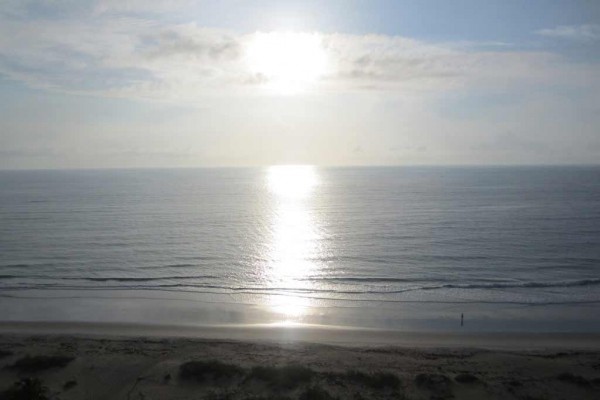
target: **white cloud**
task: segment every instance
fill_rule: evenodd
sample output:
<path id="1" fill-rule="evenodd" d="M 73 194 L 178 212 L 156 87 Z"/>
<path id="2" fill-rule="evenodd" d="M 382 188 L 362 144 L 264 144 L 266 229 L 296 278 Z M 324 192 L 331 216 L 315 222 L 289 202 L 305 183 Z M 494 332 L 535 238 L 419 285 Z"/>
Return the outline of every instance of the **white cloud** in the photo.
<path id="1" fill-rule="evenodd" d="M 600 25 L 592 24 L 584 24 L 586 25 L 570 26 L 560 26 L 550 29 L 544 29 L 536 31 L 538 35 L 556 38 L 579 41 L 594 41 L 600 39 Z"/>
<path id="2" fill-rule="evenodd" d="M 205 27 L 189 22 L 206 4 L 179 0 L 173 11 L 173 1 L 59 0 L 6 0 L 0 3 L 0 79 L 7 78 L 50 91 L 86 94 L 94 96 L 64 96 L 24 90 L 16 85 L 6 85 L 0 117 L 0 168 L 234 165 L 293 163 L 339 164 L 597 163 L 599 147 L 600 68 L 592 56 L 572 63 L 567 57 L 548 51 L 519 50 L 518 44 L 490 42 L 428 42 L 400 36 L 309 33 L 318 40 L 328 61 L 326 69 L 302 96 L 263 96 L 272 78 L 249 65 L 245 52 L 254 35 Z M 563 28 L 538 32 L 543 35 L 593 39 L 597 28 Z M 168 103 L 122 101 L 114 98 L 166 100 Z"/>
<path id="3" fill-rule="evenodd" d="M 250 71 L 244 60 L 244 49 L 254 34 L 242 34 L 188 24 L 169 23 L 149 16 L 134 15 L 129 11 L 142 9 L 139 1 L 120 2 L 106 1 L 89 3 L 87 8 L 80 6 L 76 18 L 64 10 L 73 10 L 73 2 L 47 2 L 63 6 L 60 18 L 31 18 L 23 8 L 16 14 L 14 3 L 0 14 L 0 73 L 11 79 L 22 81 L 31 86 L 63 91 L 108 96 L 193 101 L 203 96 L 260 93 L 268 79 Z M 366 90 L 436 92 L 459 88 L 496 88 L 501 90 L 526 84 L 545 85 L 567 84 L 571 85 L 599 83 L 595 65 L 571 64 L 558 55 L 544 52 L 486 50 L 476 44 L 452 43 L 429 43 L 404 37 L 377 35 L 317 34 L 332 67 L 312 89 L 328 92 Z M 585 31 L 589 37 L 593 32 L 589 26 Z M 165 2 L 159 2 L 154 9 L 164 6 Z"/>
<path id="4" fill-rule="evenodd" d="M 151 1 L 143 0 L 100 0 L 94 3 L 93 10 L 94 12 L 99 14 L 106 13 L 162 13 L 171 11 L 175 8 L 184 8 L 187 6 L 194 4 L 194 0 L 155 0 Z"/>

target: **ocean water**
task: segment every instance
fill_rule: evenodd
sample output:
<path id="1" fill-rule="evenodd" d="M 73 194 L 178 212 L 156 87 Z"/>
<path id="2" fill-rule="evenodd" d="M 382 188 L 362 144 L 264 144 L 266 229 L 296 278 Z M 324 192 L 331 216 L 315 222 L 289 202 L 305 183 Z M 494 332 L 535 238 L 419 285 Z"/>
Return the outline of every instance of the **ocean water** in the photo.
<path id="1" fill-rule="evenodd" d="M 45 171 L 0 171 L 0 321 L 52 320 L 119 321 L 200 325 L 293 322 L 399 329 L 549 330 L 600 331 L 600 167 L 457 167 L 321 168 L 309 166 L 277 166 L 269 168 Z M 466 314 L 466 328 L 457 323 L 460 313 Z"/>

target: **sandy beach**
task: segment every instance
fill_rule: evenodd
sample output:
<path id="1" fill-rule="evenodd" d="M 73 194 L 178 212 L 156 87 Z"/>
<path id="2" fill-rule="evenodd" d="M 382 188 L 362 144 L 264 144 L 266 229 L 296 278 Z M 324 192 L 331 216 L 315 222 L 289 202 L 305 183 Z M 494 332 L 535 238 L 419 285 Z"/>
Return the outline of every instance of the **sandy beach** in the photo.
<path id="1" fill-rule="evenodd" d="M 600 400 L 600 0 L 524 1 L 488 0 L 325 0 L 196 1 L 182 0 L 0 0 L 0 400 L 487 400 Z"/>
<path id="2" fill-rule="evenodd" d="M 30 397 L 14 397 L 20 390 L 38 390 L 44 397 L 30 398 L 71 399 L 453 399 L 597 399 L 600 395 L 600 339 L 596 334 L 488 334 L 470 335 L 419 334 L 293 326 L 281 327 L 219 327 L 199 329 L 140 326 L 77 324 L 4 323 L 0 328 L 0 386 L 6 399 Z"/>

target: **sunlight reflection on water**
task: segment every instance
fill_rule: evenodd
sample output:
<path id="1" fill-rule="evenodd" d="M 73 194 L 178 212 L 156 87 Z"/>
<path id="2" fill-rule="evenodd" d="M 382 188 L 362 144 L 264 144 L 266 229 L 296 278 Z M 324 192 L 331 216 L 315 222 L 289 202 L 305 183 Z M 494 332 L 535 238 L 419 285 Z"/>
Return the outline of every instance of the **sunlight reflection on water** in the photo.
<path id="1" fill-rule="evenodd" d="M 272 195 L 273 207 L 271 229 L 272 234 L 268 257 L 270 261 L 268 276 L 273 288 L 285 288 L 287 292 L 297 290 L 311 290 L 311 283 L 306 279 L 309 275 L 314 275 L 318 266 L 314 261 L 319 255 L 320 230 L 317 219 L 311 212 L 310 203 L 314 196 L 314 191 L 319 182 L 316 168 L 312 166 L 272 166 L 267 171 L 267 183 L 269 191 Z M 271 296 L 269 304 L 273 311 L 283 316 L 285 320 L 298 320 L 304 315 L 311 300 L 304 297 L 287 294 Z"/>

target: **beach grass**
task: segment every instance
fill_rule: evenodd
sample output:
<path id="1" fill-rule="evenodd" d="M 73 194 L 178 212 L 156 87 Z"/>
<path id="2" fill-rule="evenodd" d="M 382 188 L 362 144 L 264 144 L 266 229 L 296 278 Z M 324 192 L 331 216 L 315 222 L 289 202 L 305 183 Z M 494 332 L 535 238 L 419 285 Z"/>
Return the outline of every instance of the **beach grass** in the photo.
<path id="1" fill-rule="evenodd" d="M 278 367 L 270 366 L 257 366 L 252 368 L 248 377 L 248 379 L 260 381 L 265 383 L 271 388 L 277 390 L 288 390 L 309 383 L 315 375 L 315 372 L 309 368 L 301 365 L 286 365 Z"/>
<path id="2" fill-rule="evenodd" d="M 171 398 L 217 400 L 366 400 L 480 399 L 597 399 L 600 392 L 600 349 L 569 351 L 564 349 L 527 351 L 455 348 L 451 349 L 383 347 L 345 347 L 320 344 L 290 344 L 255 342 L 179 339 L 117 339 L 62 336 L 29 337 L 2 335 L 0 339 L 0 348 L 11 354 L 0 360 L 0 400 L 72 400 L 88 398 L 113 399 L 130 399 Z"/>
<path id="3" fill-rule="evenodd" d="M 181 365 L 179 369 L 179 375 L 182 380 L 192 380 L 198 382 L 205 382 L 210 380 L 215 381 L 220 381 L 231 380 L 244 374 L 243 368 L 233 364 L 226 363 L 216 360 L 209 360 L 205 361 L 190 361 Z"/>
<path id="4" fill-rule="evenodd" d="M 9 388 L 0 394 L 0 400 L 50 400 L 48 388 L 44 385 L 40 379 L 36 378 L 25 378 L 16 382 Z"/>
<path id="5" fill-rule="evenodd" d="M 51 355 L 40 355 L 38 356 L 26 356 L 18 360 L 11 366 L 9 368 L 22 372 L 35 372 L 55 368 L 60 368 L 64 367 L 74 360 L 75 357 Z"/>

